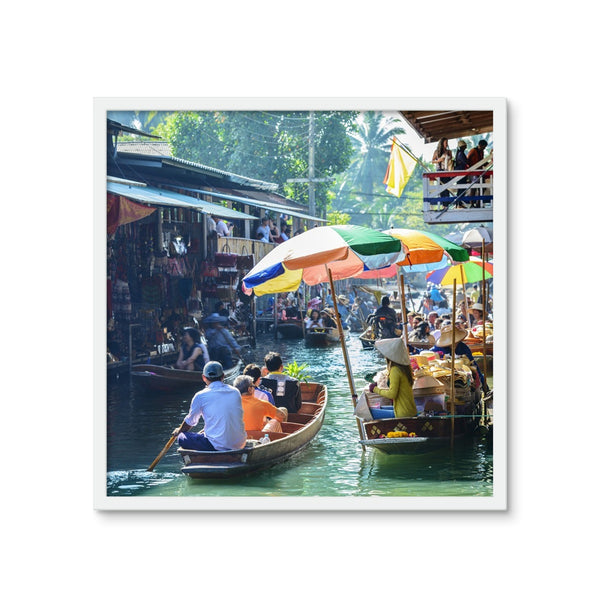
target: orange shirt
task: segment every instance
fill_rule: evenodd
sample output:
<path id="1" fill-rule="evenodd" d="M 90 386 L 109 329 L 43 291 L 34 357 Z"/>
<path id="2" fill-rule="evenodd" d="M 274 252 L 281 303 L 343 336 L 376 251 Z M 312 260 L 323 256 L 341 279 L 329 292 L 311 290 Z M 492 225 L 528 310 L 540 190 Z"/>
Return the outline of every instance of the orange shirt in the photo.
<path id="1" fill-rule="evenodd" d="M 268 401 L 259 399 L 249 394 L 242 394 L 242 402 L 244 426 L 246 431 L 253 430 L 262 430 L 265 416 L 274 418 L 278 409 Z"/>

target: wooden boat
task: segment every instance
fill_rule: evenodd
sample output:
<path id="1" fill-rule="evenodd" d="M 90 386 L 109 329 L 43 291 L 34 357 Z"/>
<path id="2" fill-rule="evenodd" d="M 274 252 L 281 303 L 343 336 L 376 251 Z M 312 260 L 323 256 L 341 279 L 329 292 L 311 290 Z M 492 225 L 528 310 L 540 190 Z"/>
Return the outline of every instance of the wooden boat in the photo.
<path id="1" fill-rule="evenodd" d="M 327 402 L 327 387 L 321 384 L 301 382 L 302 404 L 299 412 L 289 414 L 288 421 L 282 424 L 283 433 L 269 433 L 270 443 L 260 444 L 258 440 L 265 434 L 260 431 L 248 431 L 248 441 L 244 449 L 231 451 L 213 451 L 213 452 L 178 449 L 184 464 L 182 472 L 192 478 L 197 479 L 228 478 L 262 470 L 284 461 L 302 450 L 317 435 L 323 423 Z"/>
<path id="2" fill-rule="evenodd" d="M 340 343 L 340 337 L 337 329 L 331 328 L 323 328 L 321 329 L 312 329 L 305 332 L 305 342 L 307 347 L 319 347 L 328 346 Z"/>
<path id="3" fill-rule="evenodd" d="M 285 321 L 279 321 L 276 326 L 276 331 L 278 336 L 287 339 L 298 339 L 303 337 L 303 333 L 304 321 L 297 319 L 290 319 Z"/>
<path id="4" fill-rule="evenodd" d="M 372 329 L 373 328 L 369 327 L 359 336 L 363 349 L 370 350 L 374 349 L 375 337 L 374 339 Z"/>
<path id="5" fill-rule="evenodd" d="M 392 416 L 388 418 L 379 418 L 370 420 L 360 419 L 363 437 L 360 441 L 361 445 L 374 448 L 386 454 L 396 454 L 423 453 L 443 447 L 448 447 L 453 439 L 457 440 L 473 434 L 480 425 L 482 414 L 481 392 L 479 388 L 474 388 L 469 395 L 456 399 L 454 417 L 451 413 L 423 414 L 415 417 L 401 418 L 393 417 L 393 410 L 389 411 Z M 405 432 L 414 437 L 387 437 L 388 432 Z M 381 415 L 383 411 L 379 410 L 376 414 Z"/>
<path id="6" fill-rule="evenodd" d="M 198 371 L 188 371 L 174 368 L 173 366 L 168 366 L 150 365 L 133 365 L 130 372 L 134 384 L 147 391 L 158 391 L 167 392 L 183 390 L 193 390 L 197 391 L 204 388 L 205 384 L 202 378 L 202 373 Z M 232 384 L 235 379 L 241 372 L 243 364 L 241 360 L 237 360 L 239 361 L 230 369 L 225 370 L 225 383 Z"/>

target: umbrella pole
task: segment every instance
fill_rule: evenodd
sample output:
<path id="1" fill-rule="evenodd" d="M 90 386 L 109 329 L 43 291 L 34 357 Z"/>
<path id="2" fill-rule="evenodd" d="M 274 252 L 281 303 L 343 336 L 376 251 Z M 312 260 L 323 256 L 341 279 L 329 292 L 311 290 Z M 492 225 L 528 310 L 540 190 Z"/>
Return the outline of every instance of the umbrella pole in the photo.
<path id="1" fill-rule="evenodd" d="M 454 444 L 455 399 L 455 357 L 456 353 L 455 349 L 456 337 L 455 327 L 456 319 L 456 279 L 454 279 L 453 286 L 453 308 L 452 331 L 452 340 L 451 363 L 451 392 L 450 396 L 451 404 L 451 449 Z"/>
<path id="2" fill-rule="evenodd" d="M 356 408 L 357 400 L 357 395 L 355 389 L 351 368 L 349 360 L 343 331 L 340 317 L 338 312 L 336 295 L 331 270 L 326 266 L 330 284 L 335 317 L 338 331 L 340 336 L 340 340 L 345 364 L 346 372 L 351 393 L 353 407 Z M 357 425 L 359 432 L 359 436 L 362 441 L 364 438 L 361 422 L 357 416 L 356 419 Z M 365 449 L 364 445 L 361 445 L 363 452 Z"/>
<path id="3" fill-rule="evenodd" d="M 485 328 L 486 318 L 486 307 L 487 297 L 485 283 L 485 265 L 486 261 L 485 250 L 485 243 L 486 242 L 482 241 L 482 248 L 481 252 L 482 260 L 482 295 L 483 317 L 483 374 L 485 379 L 487 380 L 487 369 L 486 346 L 486 332 Z"/>
<path id="4" fill-rule="evenodd" d="M 397 267 L 397 277 L 399 290 L 401 294 L 402 305 L 403 321 L 403 339 L 408 348 L 407 335 L 407 325 L 408 327 L 407 318 L 406 301 L 405 297 L 404 284 L 404 275 L 400 273 L 400 267 Z"/>

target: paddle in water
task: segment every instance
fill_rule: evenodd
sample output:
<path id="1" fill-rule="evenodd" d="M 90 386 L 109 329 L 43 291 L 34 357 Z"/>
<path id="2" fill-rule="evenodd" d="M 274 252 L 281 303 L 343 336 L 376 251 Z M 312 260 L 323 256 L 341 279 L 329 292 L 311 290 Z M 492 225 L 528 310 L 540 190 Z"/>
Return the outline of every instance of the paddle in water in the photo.
<path id="1" fill-rule="evenodd" d="M 148 468 L 147 471 L 153 471 L 154 468 L 163 457 L 170 448 L 174 442 L 178 435 L 178 433 L 176 435 L 172 435 L 162 450 L 152 463 Z M 185 419 L 181 424 L 177 430 L 177 433 L 185 423 Z"/>

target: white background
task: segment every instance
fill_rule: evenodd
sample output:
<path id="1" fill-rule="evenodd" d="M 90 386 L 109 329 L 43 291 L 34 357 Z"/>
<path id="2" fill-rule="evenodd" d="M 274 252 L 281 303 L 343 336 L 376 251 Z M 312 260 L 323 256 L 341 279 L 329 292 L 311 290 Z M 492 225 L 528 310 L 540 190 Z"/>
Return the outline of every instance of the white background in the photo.
<path id="1" fill-rule="evenodd" d="M 595 372 L 588 372 L 586 358 L 596 362 L 596 277 L 597 203 L 597 50 L 595 22 L 581 1 L 570 2 L 568 11 L 556 3 L 486 3 L 316 2 L 308 0 L 297 4 L 261 1 L 208 4 L 189 2 L 28 3 L 12 7 L 1 42 L 3 59 L 2 228 L 3 311 L 2 346 L 4 420 L 2 424 L 4 588 L 17 587 L 19 596 L 158 598 L 190 593 L 208 598 L 264 597 L 264 593 L 322 597 L 504 598 L 509 595 L 579 596 L 592 585 L 596 553 L 585 545 L 597 537 L 596 482 L 596 420 L 598 400 Z M 445 512 L 325 513 L 103 513 L 92 510 L 93 190 L 93 97 L 255 96 L 260 97 L 504 97 L 508 98 L 509 182 L 509 511 L 494 513 Z"/>

